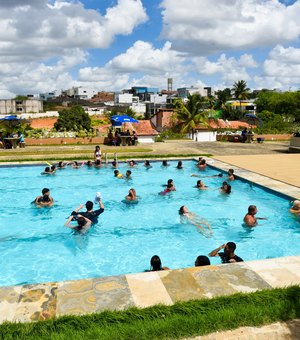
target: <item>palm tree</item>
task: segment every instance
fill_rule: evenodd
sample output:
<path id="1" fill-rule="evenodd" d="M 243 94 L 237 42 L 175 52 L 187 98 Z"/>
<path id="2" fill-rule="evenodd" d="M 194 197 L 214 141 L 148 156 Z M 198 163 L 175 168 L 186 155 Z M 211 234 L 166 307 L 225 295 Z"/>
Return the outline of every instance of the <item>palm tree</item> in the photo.
<path id="1" fill-rule="evenodd" d="M 240 80 L 240 81 L 235 82 L 232 89 L 232 92 L 235 98 L 235 99 L 239 100 L 240 106 L 240 111 L 241 109 L 241 101 L 247 99 L 248 99 L 250 90 L 247 86 L 247 84 L 244 80 Z"/>
<path id="2" fill-rule="evenodd" d="M 194 94 L 192 95 L 188 95 L 188 100 L 185 104 L 181 99 L 177 99 L 174 104 L 177 114 L 178 120 L 182 122 L 181 125 L 181 132 L 184 133 L 188 132 L 192 132 L 192 137 L 194 140 L 194 134 L 196 126 L 201 123 L 207 125 L 208 118 L 208 114 L 205 110 L 205 98 L 198 94 Z"/>

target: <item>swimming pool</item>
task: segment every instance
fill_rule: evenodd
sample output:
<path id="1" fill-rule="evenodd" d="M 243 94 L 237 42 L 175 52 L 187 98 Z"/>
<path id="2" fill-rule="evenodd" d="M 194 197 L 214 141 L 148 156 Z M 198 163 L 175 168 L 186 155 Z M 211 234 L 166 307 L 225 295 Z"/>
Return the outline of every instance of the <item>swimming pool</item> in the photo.
<path id="1" fill-rule="evenodd" d="M 225 179 L 216 177 L 202 179 L 210 190 L 200 191 L 194 187 L 198 178 L 190 177 L 191 173 L 198 173 L 194 161 L 184 161 L 184 170 L 177 170 L 175 160 L 166 168 L 162 168 L 160 162 L 152 162 L 153 168 L 146 170 L 140 162 L 138 167 L 132 169 L 132 181 L 114 178 L 112 168 L 92 169 L 87 168 L 58 170 L 55 176 L 41 176 L 42 166 L 0 168 L 1 181 L 0 242 L 1 257 L 0 262 L 1 273 L 0 282 L 1 286 L 18 284 L 69 280 L 93 277 L 116 275 L 143 271 L 149 268 L 149 261 L 152 255 L 156 254 L 160 256 L 164 265 L 172 269 L 193 266 L 197 255 L 205 255 L 220 245 L 228 241 L 237 242 L 236 254 L 246 260 L 261 259 L 292 255 L 297 255 L 299 251 L 295 245 L 300 243 L 300 225 L 298 220 L 288 212 L 289 200 L 247 182 L 239 181 L 232 182 L 232 193 L 228 195 L 220 194 L 218 189 Z M 99 223 L 91 228 L 85 235 L 78 235 L 63 225 L 72 210 L 88 200 L 93 200 L 97 191 L 101 192 L 106 211 L 99 217 Z M 181 225 L 178 210 L 183 204 L 210 223 L 214 231 L 213 238 L 206 238 L 198 232 L 196 227 L 187 223 Z M 259 225 L 252 229 L 243 226 L 242 220 L 250 204 L 254 204 L 259 208 L 258 216 L 268 217 L 267 221 L 259 221 Z M 51 208 L 36 208 L 29 203 L 39 195 L 43 187 L 49 187 L 56 204 Z M 138 204 L 129 205 L 122 202 L 131 187 L 135 188 L 140 199 Z M 177 191 L 165 196 L 158 195 L 169 178 L 174 180 Z M 206 176 L 219 173 L 220 171 L 209 168 L 202 174 Z M 121 163 L 119 169 L 124 174 L 128 167 Z M 213 258 L 211 263 L 220 263 L 219 258 Z"/>

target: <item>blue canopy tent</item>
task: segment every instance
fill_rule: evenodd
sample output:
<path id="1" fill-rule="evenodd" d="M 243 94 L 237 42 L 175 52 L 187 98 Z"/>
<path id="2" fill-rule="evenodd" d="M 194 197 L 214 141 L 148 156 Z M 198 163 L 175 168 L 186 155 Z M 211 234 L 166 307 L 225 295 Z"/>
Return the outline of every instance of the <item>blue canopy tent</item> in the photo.
<path id="1" fill-rule="evenodd" d="M 0 120 L 0 127 L 3 126 L 5 131 L 6 130 L 9 133 L 17 132 L 15 130 L 19 129 L 21 125 L 25 123 L 29 123 L 29 121 L 25 119 L 20 118 L 15 115 L 9 115 L 2 118 Z"/>
<path id="2" fill-rule="evenodd" d="M 125 115 L 115 115 L 110 118 L 113 127 L 117 126 L 121 126 L 125 123 L 139 123 L 139 121 L 129 116 Z"/>

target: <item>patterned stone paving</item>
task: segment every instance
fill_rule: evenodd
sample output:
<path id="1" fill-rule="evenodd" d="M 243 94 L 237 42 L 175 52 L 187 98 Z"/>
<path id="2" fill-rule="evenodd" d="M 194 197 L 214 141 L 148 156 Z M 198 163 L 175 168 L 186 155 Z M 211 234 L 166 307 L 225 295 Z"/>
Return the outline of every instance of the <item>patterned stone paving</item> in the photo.
<path id="1" fill-rule="evenodd" d="M 73 281 L 44 283 L 20 286 L 0 287 L 0 323 L 5 321 L 20 322 L 28 322 L 42 320 L 69 314 L 80 315 L 108 310 L 122 310 L 133 306 L 146 307 L 161 303 L 162 304 L 170 305 L 178 301 L 183 301 L 191 299 L 210 298 L 222 295 L 229 295 L 238 292 L 252 292 L 258 290 L 271 288 L 284 287 L 295 284 L 300 284 L 300 255 L 287 257 L 215 266 L 200 267 L 133 274 Z M 239 175 L 243 178 L 268 187 L 288 196 L 300 198 L 300 189 L 245 170 L 234 167 Z M 225 170 L 233 166 L 216 160 L 210 160 L 211 165 Z"/>
<path id="2" fill-rule="evenodd" d="M 288 286 L 292 284 L 300 284 L 300 256 L 288 257 L 223 265 L 190 268 L 157 272 L 150 272 L 92 279 L 10 287 L 0 287 L 0 321 L 27 322 L 42 320 L 64 315 L 80 315 L 108 310 L 121 310 L 132 306 L 147 307 L 160 303 L 170 305 L 178 301 L 205 298 L 210 298 L 222 295 L 228 295 L 240 292 L 253 292 L 257 290 Z"/>

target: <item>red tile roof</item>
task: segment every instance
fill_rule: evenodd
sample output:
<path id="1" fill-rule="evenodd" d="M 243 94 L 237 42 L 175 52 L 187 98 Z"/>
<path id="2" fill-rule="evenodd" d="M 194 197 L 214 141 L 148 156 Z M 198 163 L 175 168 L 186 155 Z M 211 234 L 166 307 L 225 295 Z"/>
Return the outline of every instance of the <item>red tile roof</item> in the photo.
<path id="1" fill-rule="evenodd" d="M 206 129 L 217 129 L 221 128 L 234 129 L 238 129 L 242 127 L 248 127 L 246 128 L 254 127 L 249 124 L 245 122 L 239 121 L 225 121 L 222 119 L 209 119 L 208 124 L 206 127 L 204 124 L 197 126 L 197 129 L 205 130 Z"/>
<path id="2" fill-rule="evenodd" d="M 139 120 L 139 123 L 131 123 L 132 126 L 135 130 L 138 136 L 157 135 L 158 135 L 158 133 L 155 129 L 153 124 L 152 124 L 150 120 Z"/>

